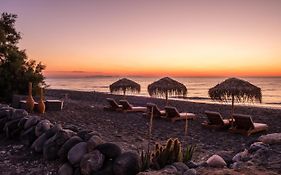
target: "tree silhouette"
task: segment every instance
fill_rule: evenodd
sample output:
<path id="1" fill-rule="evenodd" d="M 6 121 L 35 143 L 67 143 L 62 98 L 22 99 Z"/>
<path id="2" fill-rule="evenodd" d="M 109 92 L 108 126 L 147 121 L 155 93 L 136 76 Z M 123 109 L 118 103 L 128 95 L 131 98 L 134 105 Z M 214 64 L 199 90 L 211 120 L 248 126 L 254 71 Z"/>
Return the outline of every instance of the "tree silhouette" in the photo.
<path id="1" fill-rule="evenodd" d="M 41 62 L 38 63 L 34 60 L 29 60 L 26 55 L 25 50 L 20 50 L 17 45 L 21 37 L 20 33 L 16 31 L 15 26 L 17 15 L 13 14 L 6 13 L 2 13 L 0 20 L 0 99 L 7 101 L 10 101 L 13 94 L 26 94 L 28 91 L 28 82 L 32 82 L 34 87 L 37 88 L 39 83 L 45 85 L 44 78 L 42 71 L 46 68 Z"/>

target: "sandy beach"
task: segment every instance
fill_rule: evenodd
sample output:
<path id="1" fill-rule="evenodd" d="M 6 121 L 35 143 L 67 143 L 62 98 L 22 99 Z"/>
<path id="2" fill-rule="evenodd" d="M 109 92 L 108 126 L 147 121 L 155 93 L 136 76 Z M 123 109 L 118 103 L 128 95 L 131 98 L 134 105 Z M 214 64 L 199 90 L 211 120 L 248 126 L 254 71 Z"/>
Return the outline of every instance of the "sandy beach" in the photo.
<path id="1" fill-rule="evenodd" d="M 64 99 L 64 106 L 62 111 L 48 111 L 41 116 L 47 119 L 54 123 L 59 123 L 66 127 L 77 127 L 92 130 L 99 132 L 105 141 L 116 143 L 121 147 L 123 151 L 140 151 L 147 148 L 148 136 L 148 127 L 149 119 L 145 117 L 142 113 L 129 113 L 106 111 L 103 108 L 107 103 L 105 99 L 109 97 L 119 100 L 124 98 L 124 96 L 108 94 L 97 92 L 86 92 L 62 90 L 47 90 L 46 95 L 47 98 Z M 197 103 L 185 101 L 170 100 L 169 105 L 177 107 L 180 112 L 190 112 L 195 113 L 198 117 L 197 119 L 188 123 L 188 137 L 184 137 L 184 131 L 185 121 L 178 121 L 174 123 L 163 119 L 158 119 L 153 121 L 152 139 L 153 143 L 160 142 L 164 142 L 169 138 L 179 138 L 184 145 L 187 143 L 196 145 L 197 147 L 193 160 L 199 162 L 205 160 L 213 154 L 225 151 L 234 155 L 248 147 L 252 143 L 262 134 L 255 134 L 247 137 L 225 131 L 212 131 L 208 129 L 202 128 L 201 124 L 206 118 L 204 114 L 205 110 L 219 111 L 226 119 L 230 114 L 231 108 L 229 105 L 217 104 L 211 104 Z M 235 107 L 235 113 L 247 114 L 251 114 L 254 122 L 259 122 L 269 124 L 269 129 L 267 133 L 281 132 L 281 110 L 275 109 L 264 108 L 243 106 Z M 156 98 L 133 96 L 126 96 L 126 99 L 135 106 L 146 106 L 146 103 L 151 102 L 157 104 L 162 110 L 165 105 L 165 100 Z M 33 158 L 32 161 L 42 162 L 38 164 L 46 164 L 55 172 L 59 165 L 53 162 L 50 163 L 38 158 Z M 1 138 L 1 149 L 7 148 L 7 142 L 2 142 L 4 138 Z M 26 152 L 22 156 L 23 159 L 33 153 Z M 39 170 L 44 172 L 43 168 Z"/>
<path id="2" fill-rule="evenodd" d="M 145 149 L 147 144 L 148 130 L 148 125 L 149 119 L 143 116 L 142 113 L 128 113 L 105 111 L 102 108 L 107 105 L 106 98 L 113 98 L 117 101 L 124 98 L 122 95 L 115 95 L 96 92 L 85 92 L 62 90 L 48 90 L 46 95 L 55 98 L 64 99 L 66 93 L 68 98 L 64 103 L 64 109 L 60 112 L 48 112 L 43 116 L 54 122 L 58 122 L 67 125 L 75 125 L 100 132 L 103 137 L 109 141 L 115 142 L 122 145 L 123 148 L 132 150 Z M 202 128 L 201 123 L 207 118 L 204 114 L 205 110 L 217 111 L 221 113 L 224 118 L 229 118 L 231 109 L 230 105 L 218 104 L 197 103 L 185 101 L 169 100 L 169 105 L 174 106 L 181 112 L 191 112 L 198 116 L 197 120 L 189 122 L 188 141 L 184 137 L 184 130 L 185 122 L 183 121 L 172 123 L 170 121 L 159 119 L 154 120 L 153 126 L 152 137 L 153 141 L 158 142 L 164 141 L 171 137 L 179 139 L 184 143 L 196 144 L 201 152 L 208 151 L 209 154 L 222 150 L 235 152 L 240 150 L 247 146 L 257 139 L 262 134 L 257 134 L 247 137 L 226 132 L 211 131 L 207 129 Z M 254 107 L 242 106 L 235 107 L 235 113 L 252 115 L 253 121 L 257 122 L 269 124 L 269 129 L 267 133 L 281 132 L 281 110 L 275 109 Z M 131 96 L 126 96 L 125 99 L 135 106 L 145 106 L 149 102 L 157 104 L 161 110 L 165 105 L 165 100 L 156 98 Z"/>

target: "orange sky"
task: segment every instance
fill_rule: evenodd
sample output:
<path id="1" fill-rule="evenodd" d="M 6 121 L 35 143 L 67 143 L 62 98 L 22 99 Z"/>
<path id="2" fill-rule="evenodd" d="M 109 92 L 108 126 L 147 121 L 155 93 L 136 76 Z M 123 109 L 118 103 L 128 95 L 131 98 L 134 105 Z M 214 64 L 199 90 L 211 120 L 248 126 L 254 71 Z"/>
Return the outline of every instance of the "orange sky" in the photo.
<path id="1" fill-rule="evenodd" d="M 170 1 L 166 0 L 134 1 L 125 0 L 99 1 L 50 0 L 46 1 L 40 0 L 15 0 L 1 2 L 0 11 L 18 14 L 17 29 L 23 34 L 23 39 L 20 43 L 20 47 L 26 49 L 29 58 L 35 59 L 47 65 L 46 75 L 63 74 L 136 75 L 205 76 L 281 76 L 281 1 L 275 0 L 237 0 L 233 1 L 219 0 L 199 0 L 195 1 L 179 0 Z M 80 73 L 76 71 L 82 71 L 87 73 Z"/>

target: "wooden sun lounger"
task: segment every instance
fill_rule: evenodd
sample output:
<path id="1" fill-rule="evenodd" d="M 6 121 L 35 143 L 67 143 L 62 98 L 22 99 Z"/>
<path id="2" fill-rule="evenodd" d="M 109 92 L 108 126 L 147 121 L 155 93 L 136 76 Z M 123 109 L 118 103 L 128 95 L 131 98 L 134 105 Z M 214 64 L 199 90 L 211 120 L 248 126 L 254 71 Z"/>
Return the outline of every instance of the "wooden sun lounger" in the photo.
<path id="1" fill-rule="evenodd" d="M 230 132 L 235 133 L 243 134 L 244 135 L 248 136 L 252 134 L 264 131 L 267 131 L 268 127 L 268 125 L 263 123 L 254 123 L 251 116 L 249 115 L 237 114 L 233 114 L 234 122 L 233 127 L 230 128 Z"/>
<path id="2" fill-rule="evenodd" d="M 120 100 L 119 102 L 122 106 L 123 111 L 126 112 L 146 112 L 147 108 L 146 107 L 134 106 L 130 104 L 127 100 Z"/>
<path id="3" fill-rule="evenodd" d="M 152 103 L 147 103 L 147 109 L 146 113 L 144 113 L 145 116 L 150 117 L 152 112 L 152 108 L 153 110 L 153 118 L 163 118 L 167 115 L 166 114 L 165 110 L 160 110 L 156 104 Z"/>
<path id="4" fill-rule="evenodd" d="M 114 99 L 110 98 L 106 98 L 107 103 L 108 101 L 109 106 L 105 106 L 104 109 L 104 110 L 113 111 L 122 111 L 122 105 L 119 105 Z"/>
<path id="5" fill-rule="evenodd" d="M 220 113 L 219 112 L 209 111 L 205 111 L 205 113 L 208 119 L 208 121 L 204 121 L 202 124 L 202 126 L 210 129 L 228 129 L 231 125 L 231 120 L 229 119 L 223 119 Z"/>
<path id="6" fill-rule="evenodd" d="M 174 107 L 166 106 L 165 108 L 166 114 L 166 118 L 169 119 L 173 122 L 177 121 L 178 120 L 184 120 L 189 119 L 187 120 L 192 120 L 196 119 L 196 115 L 192 113 L 183 112 L 181 113 Z"/>

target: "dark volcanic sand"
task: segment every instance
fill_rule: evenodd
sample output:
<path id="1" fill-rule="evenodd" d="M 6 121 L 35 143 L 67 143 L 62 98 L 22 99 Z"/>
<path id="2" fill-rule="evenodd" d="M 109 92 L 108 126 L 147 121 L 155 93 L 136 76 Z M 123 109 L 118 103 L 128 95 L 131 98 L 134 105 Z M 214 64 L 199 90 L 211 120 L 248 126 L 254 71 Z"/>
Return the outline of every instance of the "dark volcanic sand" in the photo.
<path id="1" fill-rule="evenodd" d="M 105 98 L 112 97 L 118 100 L 123 98 L 123 96 L 113 95 L 95 92 L 84 92 L 61 90 L 48 90 L 46 96 L 63 99 L 66 93 L 68 97 L 64 103 L 64 107 L 62 111 L 52 112 L 48 112 L 41 116 L 50 120 L 54 123 L 60 123 L 64 125 L 74 125 L 83 128 L 98 131 L 105 141 L 114 142 L 121 146 L 123 150 L 131 150 L 136 151 L 147 148 L 148 128 L 149 119 L 143 116 L 142 113 L 123 113 L 104 111 L 103 107 L 106 103 Z M 178 108 L 179 111 L 183 111 L 195 113 L 198 117 L 198 120 L 188 122 L 189 127 L 187 140 L 184 136 L 184 121 L 179 121 L 172 123 L 163 119 L 154 120 L 152 135 L 153 142 L 165 142 L 169 137 L 178 138 L 185 145 L 188 138 L 188 143 L 197 144 L 197 149 L 194 158 L 195 161 L 205 160 L 211 155 L 220 151 L 228 151 L 236 153 L 247 147 L 257 139 L 262 134 L 257 134 L 247 137 L 222 131 L 212 131 L 202 128 L 201 124 L 205 119 L 204 110 L 219 111 L 225 117 L 230 115 L 230 106 L 226 105 L 197 103 L 182 101 L 170 100 L 169 104 Z M 21 143 L 14 141 L 7 141 L 0 135 L 0 170 L 4 169 L 6 172 L 15 171 L 13 166 L 21 167 L 25 168 L 23 161 L 27 160 L 33 163 L 27 163 L 26 168 L 35 166 L 34 167 L 41 170 L 42 174 L 47 174 L 47 172 L 58 168 L 59 162 L 53 162 L 47 163 L 38 156 L 34 158 L 29 158 L 31 153 L 27 148 L 20 148 L 19 151 L 22 157 L 18 159 L 8 158 L 8 160 L 12 161 L 11 166 L 7 166 L 2 162 L 6 160 L 5 155 L 8 154 L 7 148 Z M 253 107 L 240 106 L 235 108 L 235 113 L 252 114 L 254 122 L 261 122 L 269 125 L 269 129 L 267 133 L 281 132 L 281 109 L 275 109 Z M 156 103 L 162 110 L 165 105 L 164 99 L 158 99 L 146 97 L 127 96 L 126 99 L 135 106 L 145 106 L 147 102 L 151 102 Z M 8 142 L 14 142 L 11 146 Z M 3 150 L 7 153 L 2 153 Z M 49 168 L 42 168 L 47 166 Z"/>

